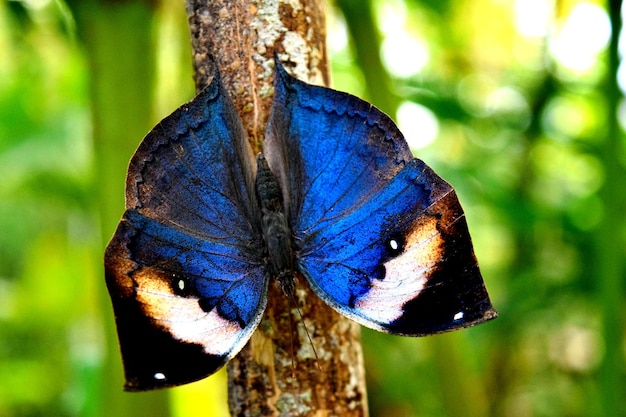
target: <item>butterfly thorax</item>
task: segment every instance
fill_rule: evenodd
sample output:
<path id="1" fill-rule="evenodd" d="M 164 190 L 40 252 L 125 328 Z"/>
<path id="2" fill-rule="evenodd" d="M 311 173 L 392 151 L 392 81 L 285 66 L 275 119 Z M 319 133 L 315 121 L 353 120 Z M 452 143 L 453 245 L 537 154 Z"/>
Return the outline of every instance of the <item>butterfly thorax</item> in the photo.
<path id="1" fill-rule="evenodd" d="M 261 222 L 263 237 L 269 262 L 269 273 L 278 280 L 284 293 L 292 296 L 294 287 L 294 255 L 292 245 L 292 235 L 284 212 L 282 192 L 276 177 L 269 167 L 263 155 L 259 154 L 257 158 L 257 172 L 255 185 L 257 198 L 260 205 L 262 217 Z"/>

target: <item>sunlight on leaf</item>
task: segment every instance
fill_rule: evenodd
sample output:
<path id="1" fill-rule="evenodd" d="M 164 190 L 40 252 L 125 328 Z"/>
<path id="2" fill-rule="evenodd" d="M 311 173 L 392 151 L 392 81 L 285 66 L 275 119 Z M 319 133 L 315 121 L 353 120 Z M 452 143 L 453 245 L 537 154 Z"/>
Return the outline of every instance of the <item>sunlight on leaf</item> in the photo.
<path id="1" fill-rule="evenodd" d="M 599 6 L 592 3 L 581 2 L 575 6 L 553 39 L 550 46 L 551 52 L 558 62 L 575 71 L 585 71 L 591 68 L 596 62 L 598 54 L 607 46 L 610 35 L 610 24 L 606 12 Z"/>

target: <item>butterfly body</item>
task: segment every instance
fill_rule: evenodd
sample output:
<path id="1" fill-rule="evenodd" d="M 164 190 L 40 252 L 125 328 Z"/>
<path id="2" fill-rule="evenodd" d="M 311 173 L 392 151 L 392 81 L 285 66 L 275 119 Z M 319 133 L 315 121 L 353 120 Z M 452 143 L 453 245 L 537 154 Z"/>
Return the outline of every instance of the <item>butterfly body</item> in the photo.
<path id="1" fill-rule="evenodd" d="M 126 211 L 105 253 L 106 278 L 115 313 L 128 390 L 144 390 L 177 385 L 206 377 L 221 367 L 244 346 L 260 322 L 267 302 L 267 290 L 272 280 L 277 280 L 287 295 L 293 294 L 296 276 L 303 276 L 318 296 L 336 310 L 363 325 L 388 333 L 417 336 L 467 327 L 495 317 L 472 248 L 465 218 L 453 188 L 421 161 L 414 158 L 400 132 L 386 115 L 358 98 L 326 88 L 311 86 L 291 77 L 277 61 L 275 96 L 262 154 L 255 160 L 238 117 L 217 75 L 204 92 L 160 122 L 144 139 L 130 162 L 127 180 Z"/>
<path id="2" fill-rule="evenodd" d="M 286 295 L 292 296 L 294 289 L 294 266 L 293 237 L 284 212 L 282 192 L 276 177 L 269 167 L 263 155 L 259 154 L 257 158 L 257 174 L 255 184 L 257 198 L 260 204 L 261 214 L 262 234 L 266 245 L 268 263 L 267 268 L 269 277 L 276 277 Z"/>

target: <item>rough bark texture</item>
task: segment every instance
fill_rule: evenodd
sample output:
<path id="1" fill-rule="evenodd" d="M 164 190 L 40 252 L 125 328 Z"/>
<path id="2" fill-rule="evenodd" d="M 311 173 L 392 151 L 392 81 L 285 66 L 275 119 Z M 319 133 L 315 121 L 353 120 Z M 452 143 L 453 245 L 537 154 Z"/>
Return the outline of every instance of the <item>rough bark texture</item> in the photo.
<path id="1" fill-rule="evenodd" d="M 254 149 L 259 151 L 273 96 L 273 54 L 276 49 L 280 53 L 282 61 L 298 78 L 322 85 L 328 85 L 328 64 L 325 47 L 325 25 L 323 3 L 319 0 L 186 0 L 190 26 L 196 88 L 199 92 L 210 80 L 212 72 L 210 56 L 214 57 L 221 72 L 222 77 L 241 116 Z"/>
<path id="2" fill-rule="evenodd" d="M 288 300 L 275 283 L 271 283 L 267 310 L 258 330 L 240 354 L 228 364 L 229 405 L 232 416 L 367 416 L 367 403 L 359 326 L 332 310 L 311 291 L 303 277 L 298 277 L 296 297 L 304 319 L 300 318 L 292 302 Z M 254 150 L 260 150 L 273 96 L 273 53 L 277 50 L 282 61 L 291 73 L 300 79 L 320 85 L 329 85 L 328 59 L 326 54 L 324 5 L 321 0 L 186 0 L 191 33 L 196 89 L 201 90 L 210 79 L 212 72 L 210 55 L 214 56 L 224 82 L 241 116 Z M 306 325 L 319 359 L 316 358 L 305 331 Z"/>

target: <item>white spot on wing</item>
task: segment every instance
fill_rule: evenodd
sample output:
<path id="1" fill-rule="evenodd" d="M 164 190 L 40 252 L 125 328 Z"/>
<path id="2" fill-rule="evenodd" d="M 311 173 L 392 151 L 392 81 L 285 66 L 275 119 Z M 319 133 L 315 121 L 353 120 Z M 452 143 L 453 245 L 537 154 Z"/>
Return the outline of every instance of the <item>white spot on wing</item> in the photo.
<path id="1" fill-rule="evenodd" d="M 397 250 L 399 246 L 397 242 L 397 241 L 392 239 L 392 240 L 389 241 L 389 246 L 393 251 Z"/>
<path id="2" fill-rule="evenodd" d="M 365 296 L 357 300 L 355 305 L 363 316 L 380 323 L 389 323 L 402 316 L 404 304 L 417 297 L 424 288 L 434 267 L 441 257 L 443 240 L 436 228 L 437 222 L 435 218 L 428 217 L 413 226 L 406 238 L 405 252 L 385 263 L 386 277 L 382 280 L 373 280 L 371 288 Z M 388 243 L 396 242 L 392 240 Z"/>
<path id="3" fill-rule="evenodd" d="M 453 318 L 455 320 L 460 320 L 464 317 L 464 313 L 463 312 L 459 312 L 455 314 Z"/>
<path id="4" fill-rule="evenodd" d="M 165 380 L 166 378 L 164 374 L 160 372 L 158 372 L 154 374 L 154 379 L 159 380 Z"/>

